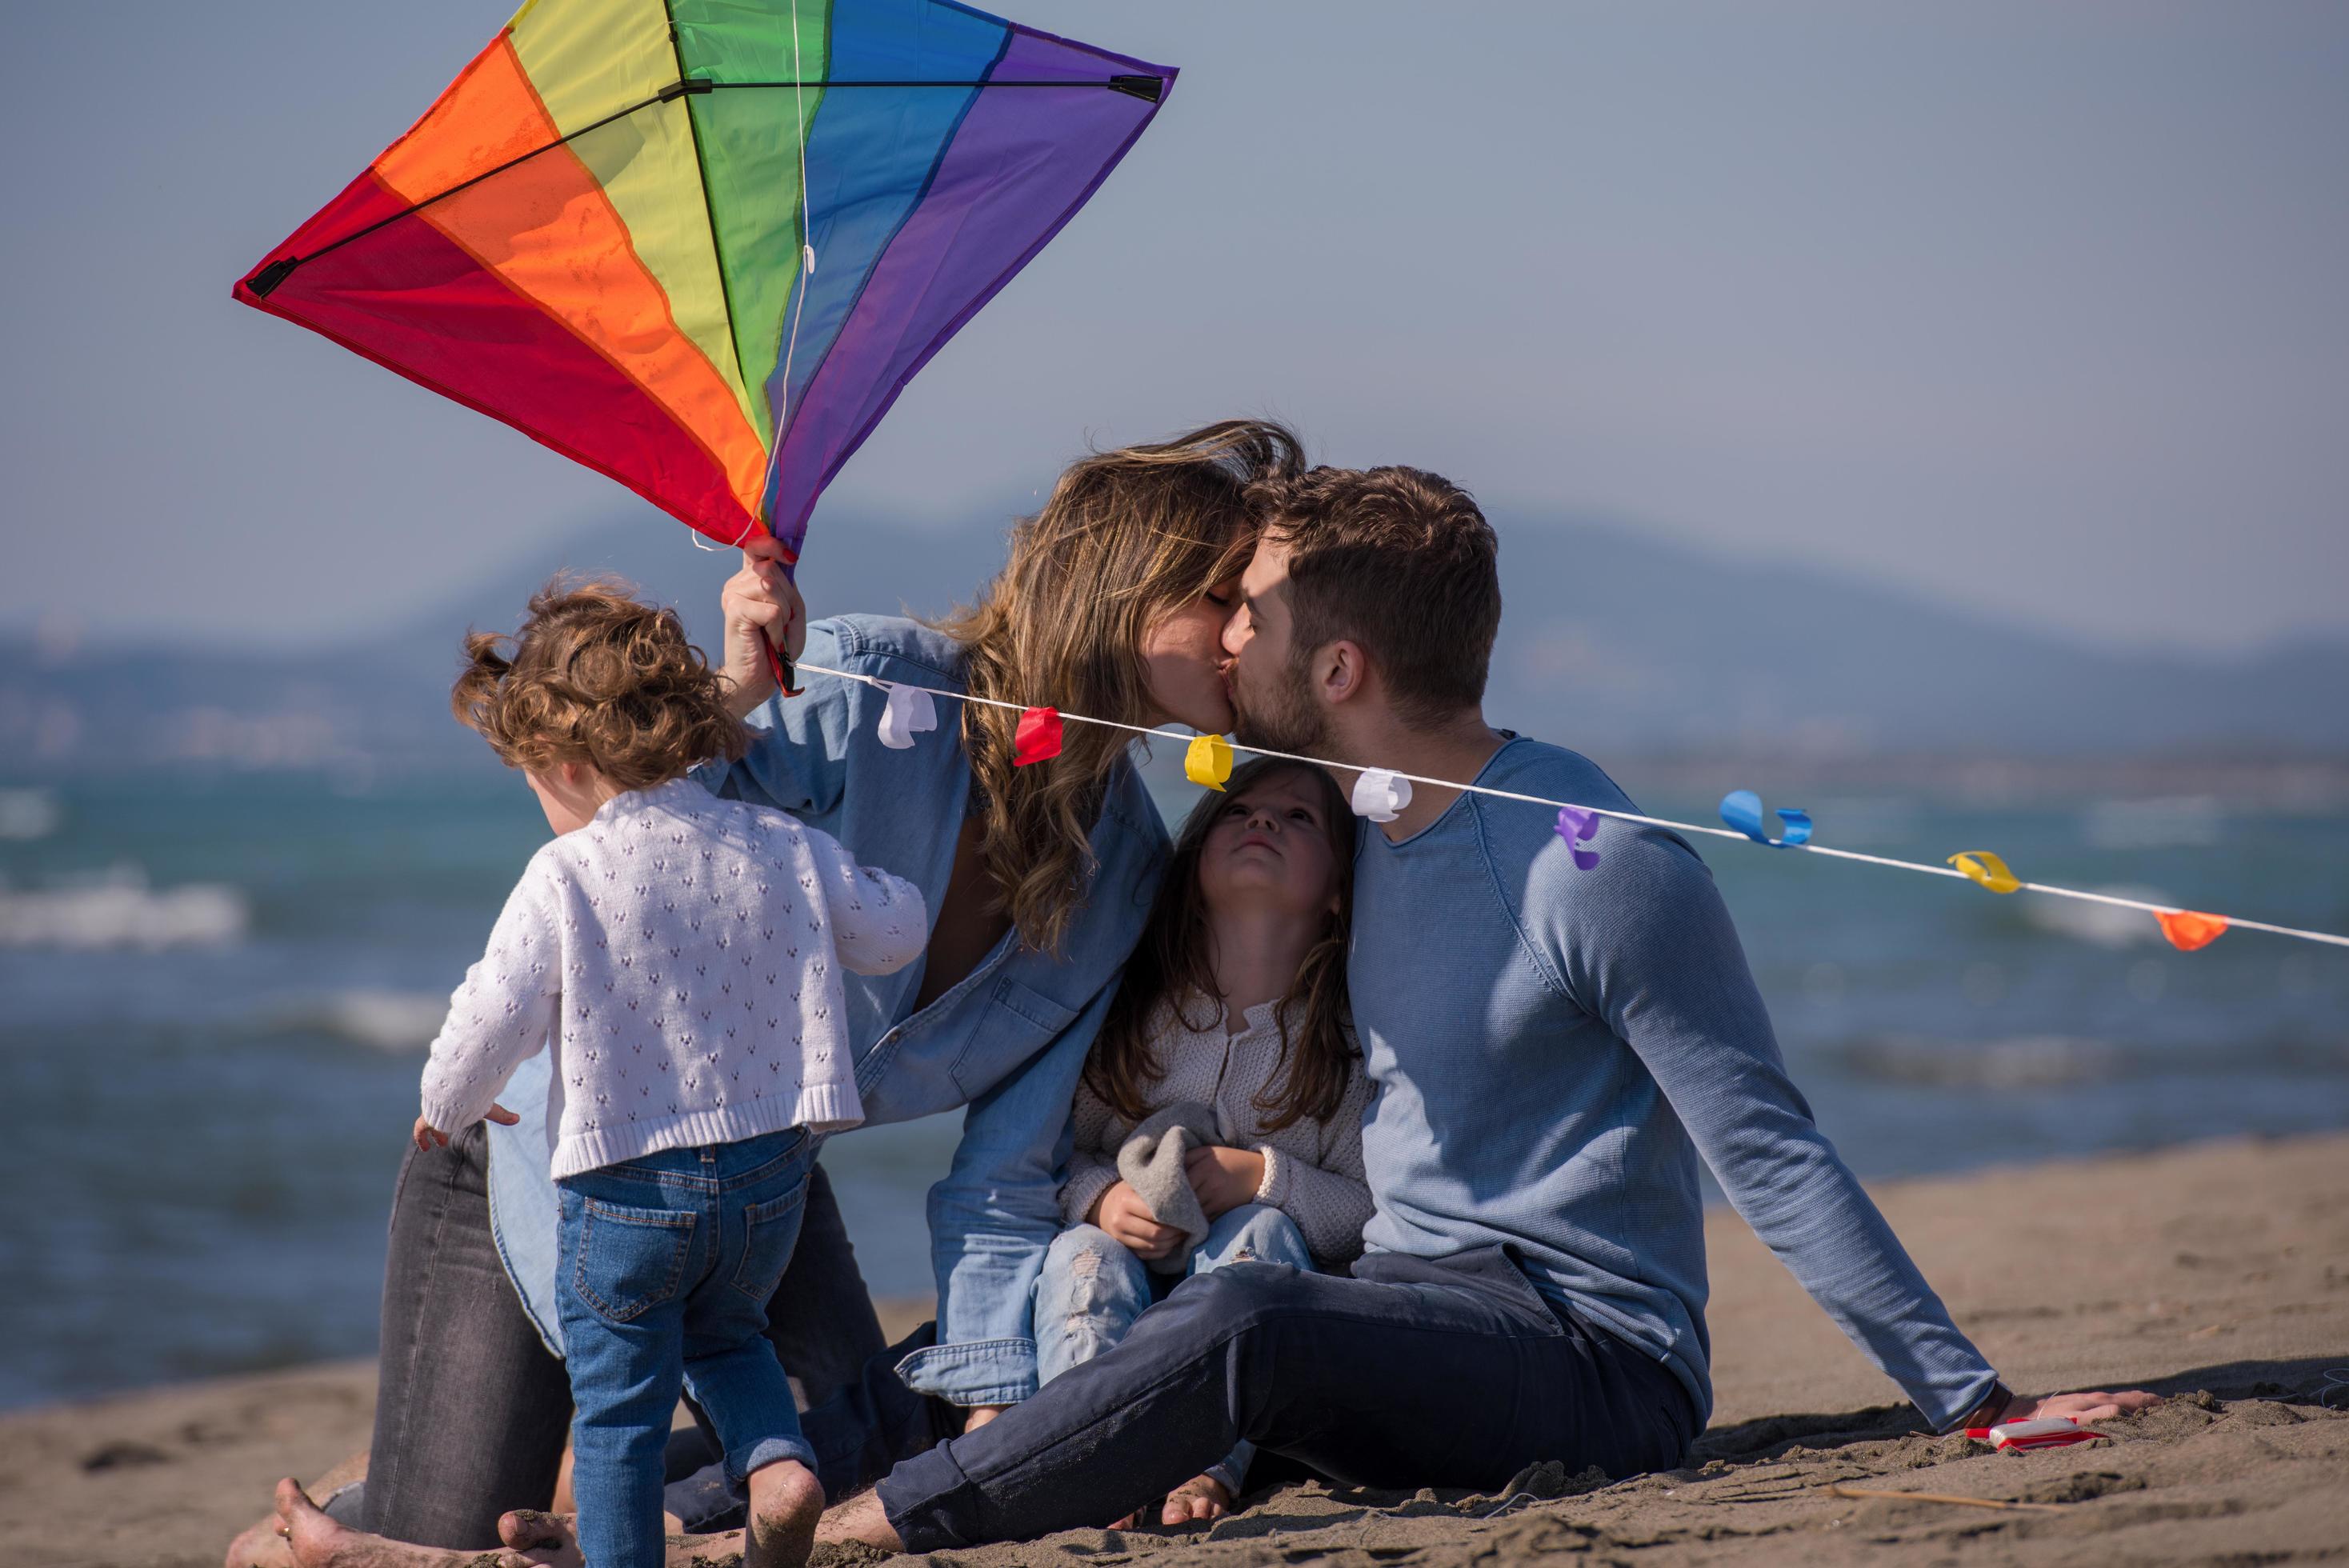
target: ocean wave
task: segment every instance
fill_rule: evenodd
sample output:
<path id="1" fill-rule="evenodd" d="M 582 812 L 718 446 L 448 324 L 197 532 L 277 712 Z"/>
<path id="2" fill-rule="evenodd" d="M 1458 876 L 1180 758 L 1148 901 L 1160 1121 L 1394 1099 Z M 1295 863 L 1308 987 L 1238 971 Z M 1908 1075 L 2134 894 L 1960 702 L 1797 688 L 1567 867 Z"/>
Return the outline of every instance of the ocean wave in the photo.
<path id="1" fill-rule="evenodd" d="M 2020 907 L 2024 919 L 2038 929 L 2113 949 L 2164 940 L 2155 917 L 2144 911 L 2068 898 L 2034 898 Z M 2122 884 L 2088 890 L 2114 896 L 2175 907 L 2174 901 L 2158 889 Z"/>
<path id="2" fill-rule="evenodd" d="M 274 1032 L 317 1034 L 386 1052 L 421 1051 L 429 1045 L 444 1020 L 450 1005 L 447 995 L 376 988 L 356 987 L 291 999 L 268 1010 L 264 1026 Z"/>
<path id="3" fill-rule="evenodd" d="M 2101 1038 L 2061 1036 L 2025 1036 L 1975 1042 L 1899 1036 L 1864 1037 L 1825 1048 L 1826 1055 L 1847 1076 L 1864 1081 L 1913 1088 L 2002 1090 L 2046 1090 L 2161 1078 L 2263 1076 L 2335 1078 L 2349 1072 L 2349 1037 L 2278 1033 L 2255 1039 L 2137 1047 Z"/>
<path id="4" fill-rule="evenodd" d="M 227 945 L 243 938 L 251 913 L 243 892 L 225 884 L 193 883 L 160 890 L 150 888 L 143 872 L 129 867 L 98 880 L 36 889 L 0 888 L 0 948 L 136 949 Z"/>
<path id="5" fill-rule="evenodd" d="M 0 789 L 0 841 L 29 841 L 43 839 L 54 833 L 62 821 L 63 812 L 54 793 L 37 789 Z"/>
<path id="6" fill-rule="evenodd" d="M 2110 1079 L 2121 1070 L 2124 1054 L 2109 1041 L 2048 1035 L 2015 1037 L 1980 1043 L 1954 1043 L 1898 1037 L 1855 1041 L 1836 1051 L 1841 1065 L 1853 1078 L 1907 1086 L 2008 1090 L 2069 1087 Z"/>
<path id="7" fill-rule="evenodd" d="M 2108 799 L 2091 803 L 2083 812 L 2083 832 L 2091 847 L 2106 850 L 2137 850 L 2180 847 L 2208 847 L 2221 842 L 2226 826 L 2224 809 L 2217 797 L 2180 796 L 2135 799 Z"/>

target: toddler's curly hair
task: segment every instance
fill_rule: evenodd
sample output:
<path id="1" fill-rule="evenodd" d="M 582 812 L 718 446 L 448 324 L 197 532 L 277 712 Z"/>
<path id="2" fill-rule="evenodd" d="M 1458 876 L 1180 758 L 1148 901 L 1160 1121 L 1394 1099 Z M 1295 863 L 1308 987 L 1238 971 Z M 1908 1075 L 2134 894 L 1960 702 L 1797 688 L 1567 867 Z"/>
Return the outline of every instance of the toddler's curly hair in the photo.
<path id="1" fill-rule="evenodd" d="M 646 789 L 678 777 L 706 759 L 740 758 L 748 743 L 745 730 L 725 707 L 720 681 L 672 611 L 642 603 L 628 583 L 612 579 L 577 580 L 559 574 L 529 601 L 527 618 L 513 637 L 472 631 L 465 639 L 466 664 L 451 691 L 451 708 L 459 720 L 480 733 L 508 766 L 543 773 L 564 762 L 586 763 L 624 789 Z"/>

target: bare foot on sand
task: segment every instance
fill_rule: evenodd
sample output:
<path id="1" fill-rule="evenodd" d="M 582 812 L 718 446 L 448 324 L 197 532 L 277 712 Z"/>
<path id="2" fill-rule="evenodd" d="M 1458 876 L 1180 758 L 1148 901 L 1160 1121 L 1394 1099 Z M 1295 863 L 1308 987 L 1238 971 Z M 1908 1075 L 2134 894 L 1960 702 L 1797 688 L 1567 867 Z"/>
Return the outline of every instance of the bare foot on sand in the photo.
<path id="1" fill-rule="evenodd" d="M 584 1558 L 578 1547 L 572 1516 L 523 1509 L 502 1515 L 498 1525 L 501 1539 L 510 1551 L 495 1559 L 478 1559 L 502 1568 L 584 1568 Z M 700 1568 L 745 1554 L 749 1549 L 746 1531 L 689 1535 L 682 1532 L 674 1516 L 667 1516 L 666 1559 L 670 1568 Z M 477 1559 L 471 1554 L 452 1554 L 449 1568 L 474 1568 Z M 399 1568 L 410 1568 L 404 1559 Z"/>
<path id="2" fill-rule="evenodd" d="M 489 1556 L 409 1545 L 345 1527 L 320 1510 L 291 1477 L 278 1482 L 275 1500 L 279 1522 L 294 1562 L 301 1568 L 452 1568 L 459 1563 L 480 1568 L 533 1568 L 529 1560 L 507 1552 Z"/>
<path id="3" fill-rule="evenodd" d="M 811 1470 L 797 1461 L 784 1460 L 762 1466 L 749 1476 L 749 1507 L 744 1568 L 804 1568 L 825 1506 L 822 1486 Z"/>
<path id="4" fill-rule="evenodd" d="M 279 1533 L 282 1522 L 274 1512 L 242 1532 L 231 1545 L 224 1560 L 224 1568 L 295 1568 L 288 1539 Z"/>
<path id="5" fill-rule="evenodd" d="M 498 1526 L 500 1539 L 508 1549 L 528 1553 L 528 1562 L 550 1568 L 584 1568 L 584 1556 L 578 1547 L 571 1516 L 535 1510 L 516 1510 L 502 1515 Z"/>
<path id="6" fill-rule="evenodd" d="M 1232 1494 L 1221 1480 L 1211 1475 L 1203 1474 L 1182 1485 L 1169 1494 L 1162 1509 L 1161 1522 L 1166 1526 L 1177 1526 L 1195 1522 L 1211 1522 L 1228 1515 L 1233 1501 Z"/>
<path id="7" fill-rule="evenodd" d="M 869 1490 L 850 1498 L 824 1512 L 812 1539 L 819 1543 L 861 1542 L 892 1552 L 903 1552 L 904 1542 L 888 1520 L 875 1491 Z"/>

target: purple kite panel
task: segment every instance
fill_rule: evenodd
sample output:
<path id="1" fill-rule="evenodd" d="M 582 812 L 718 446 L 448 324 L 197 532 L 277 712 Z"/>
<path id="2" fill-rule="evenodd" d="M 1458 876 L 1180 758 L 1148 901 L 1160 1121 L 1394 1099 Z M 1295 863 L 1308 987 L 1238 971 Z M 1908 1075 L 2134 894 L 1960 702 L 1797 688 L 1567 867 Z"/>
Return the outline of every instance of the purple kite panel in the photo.
<path id="1" fill-rule="evenodd" d="M 796 552 L 816 498 L 927 360 L 1053 236 L 1100 184 L 1156 112 L 1158 104 L 1123 91 L 1069 88 L 981 90 L 939 163 L 927 192 L 890 242 L 810 387 L 776 461 L 778 470 L 770 521 L 777 537 Z M 1102 82 L 1112 74 L 1154 75 L 1171 86 L 1174 71 L 1017 27 L 991 77 L 996 79 Z"/>

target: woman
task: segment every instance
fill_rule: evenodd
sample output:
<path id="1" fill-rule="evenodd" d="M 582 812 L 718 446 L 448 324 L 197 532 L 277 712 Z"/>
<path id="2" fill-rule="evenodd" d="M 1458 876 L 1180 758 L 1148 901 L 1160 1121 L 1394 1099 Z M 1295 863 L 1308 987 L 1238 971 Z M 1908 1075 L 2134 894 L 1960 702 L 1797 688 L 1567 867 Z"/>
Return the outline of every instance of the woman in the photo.
<path id="1" fill-rule="evenodd" d="M 717 792 L 786 810 L 920 888 L 936 919 L 926 958 L 892 977 L 846 978 L 867 1122 L 898 1121 L 972 1104 L 962 1144 L 928 1204 L 940 1297 L 937 1343 L 899 1364 L 906 1384 L 984 1417 L 1035 1387 L 1029 1293 L 1059 1222 L 1054 1143 L 1115 979 L 1143 923 L 1165 853 L 1165 833 L 1115 730 L 1071 724 L 1061 756 L 1038 766 L 1014 767 L 1016 707 L 1038 703 L 1139 726 L 1174 721 L 1216 733 L 1231 725 L 1218 635 L 1253 532 L 1242 495 L 1250 481 L 1300 462 L 1296 439 L 1278 425 L 1241 419 L 1210 426 L 1166 443 L 1101 453 L 1071 466 L 1040 511 L 1015 526 L 1008 564 L 974 605 L 937 625 L 855 615 L 808 626 L 772 540 L 755 541 L 726 590 L 726 675 L 754 733 L 750 752 L 709 781 Z M 552 1234 L 543 1134 L 525 1122 L 408 1156 L 395 1196 L 374 1443 L 355 1523 L 399 1541 L 460 1548 L 493 1544 L 500 1514 L 552 1501 L 569 1410 L 563 1367 L 551 1353 Z M 819 1168 L 799 1253 L 779 1292 L 772 1334 L 815 1400 L 849 1385 L 882 1337 Z M 936 734 L 899 750 L 877 738 L 884 692 L 812 666 L 1014 704 L 950 703 Z M 799 697 L 776 696 L 760 639 L 771 635 L 811 667 Z M 544 1108 L 518 1076 L 506 1104 Z"/>

